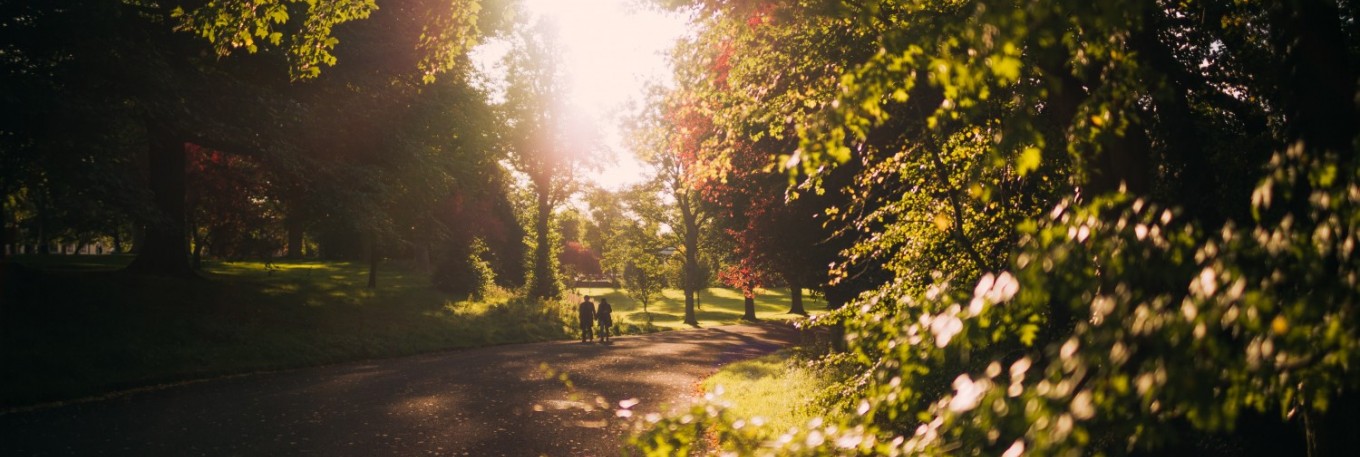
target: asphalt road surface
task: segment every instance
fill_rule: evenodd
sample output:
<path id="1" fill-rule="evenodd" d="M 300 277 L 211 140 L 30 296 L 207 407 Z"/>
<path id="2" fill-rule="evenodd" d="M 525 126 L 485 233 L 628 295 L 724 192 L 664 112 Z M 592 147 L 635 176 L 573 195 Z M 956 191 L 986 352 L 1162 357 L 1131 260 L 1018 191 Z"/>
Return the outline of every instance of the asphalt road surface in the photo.
<path id="1" fill-rule="evenodd" d="M 767 354 L 797 341 L 800 334 L 785 324 L 765 323 L 614 338 L 612 344 L 565 342 L 511 345 L 218 379 L 126 394 L 109 399 L 0 414 L 0 454 L 7 456 L 45 455 L 214 456 L 237 455 L 281 455 L 371 456 L 404 455 L 534 456 L 621 455 L 628 432 L 627 421 L 616 416 L 622 401 L 638 402 L 629 409 L 639 416 L 692 401 L 698 382 L 726 363 Z"/>

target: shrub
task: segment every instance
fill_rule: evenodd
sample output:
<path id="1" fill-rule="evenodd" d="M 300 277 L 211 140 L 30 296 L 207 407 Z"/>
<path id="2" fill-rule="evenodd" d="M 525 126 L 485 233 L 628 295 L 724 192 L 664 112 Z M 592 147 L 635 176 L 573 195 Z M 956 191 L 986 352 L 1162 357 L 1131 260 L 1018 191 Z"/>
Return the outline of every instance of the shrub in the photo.
<path id="1" fill-rule="evenodd" d="M 453 247 L 450 253 L 436 267 L 432 277 L 432 284 L 440 290 L 455 296 L 475 300 L 481 299 L 491 287 L 495 286 L 495 276 L 490 264 L 483 256 L 487 251 L 485 244 L 479 239 L 475 239 L 470 245 Z"/>

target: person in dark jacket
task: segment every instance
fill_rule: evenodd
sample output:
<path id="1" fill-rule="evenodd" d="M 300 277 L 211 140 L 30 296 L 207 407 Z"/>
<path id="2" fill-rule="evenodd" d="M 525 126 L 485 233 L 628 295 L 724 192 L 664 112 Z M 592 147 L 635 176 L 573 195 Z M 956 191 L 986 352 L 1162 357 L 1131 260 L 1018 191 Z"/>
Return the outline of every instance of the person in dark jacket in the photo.
<path id="1" fill-rule="evenodd" d="M 582 342 L 587 342 L 593 340 L 592 330 L 595 319 L 595 307 L 589 296 L 585 296 L 584 301 L 578 305 L 579 320 L 581 331 Z"/>
<path id="2" fill-rule="evenodd" d="M 606 299 L 602 297 L 596 312 L 596 319 L 600 327 L 600 334 L 602 342 L 608 342 L 610 338 L 612 323 L 612 307 Z"/>

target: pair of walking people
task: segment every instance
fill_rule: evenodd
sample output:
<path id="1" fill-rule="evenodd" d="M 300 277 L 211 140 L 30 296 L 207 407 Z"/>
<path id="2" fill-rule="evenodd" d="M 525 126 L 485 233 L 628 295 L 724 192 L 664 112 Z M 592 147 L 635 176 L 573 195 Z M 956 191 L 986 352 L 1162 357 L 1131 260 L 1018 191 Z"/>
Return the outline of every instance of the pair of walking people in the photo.
<path id="1" fill-rule="evenodd" d="M 585 296 L 583 302 L 578 305 L 578 312 L 582 338 L 581 342 L 587 342 L 593 340 L 593 326 L 598 322 L 600 329 L 600 337 L 602 342 L 609 342 L 612 324 L 612 307 L 605 298 L 601 297 L 598 309 L 589 296 Z"/>

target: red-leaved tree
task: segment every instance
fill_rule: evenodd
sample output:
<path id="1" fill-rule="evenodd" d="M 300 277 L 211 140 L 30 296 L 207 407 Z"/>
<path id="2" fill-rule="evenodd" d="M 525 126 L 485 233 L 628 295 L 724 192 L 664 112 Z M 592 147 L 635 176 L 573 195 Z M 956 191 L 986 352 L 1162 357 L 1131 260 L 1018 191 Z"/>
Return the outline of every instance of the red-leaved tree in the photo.
<path id="1" fill-rule="evenodd" d="M 215 257 L 234 259 L 257 258 L 266 260 L 283 247 L 282 216 L 278 202 L 271 194 L 271 184 L 267 174 L 258 164 L 247 157 L 204 148 L 191 144 L 187 146 L 188 159 L 186 203 L 189 209 L 189 225 L 193 249 L 192 253 L 195 267 L 200 263 L 205 247 Z"/>

